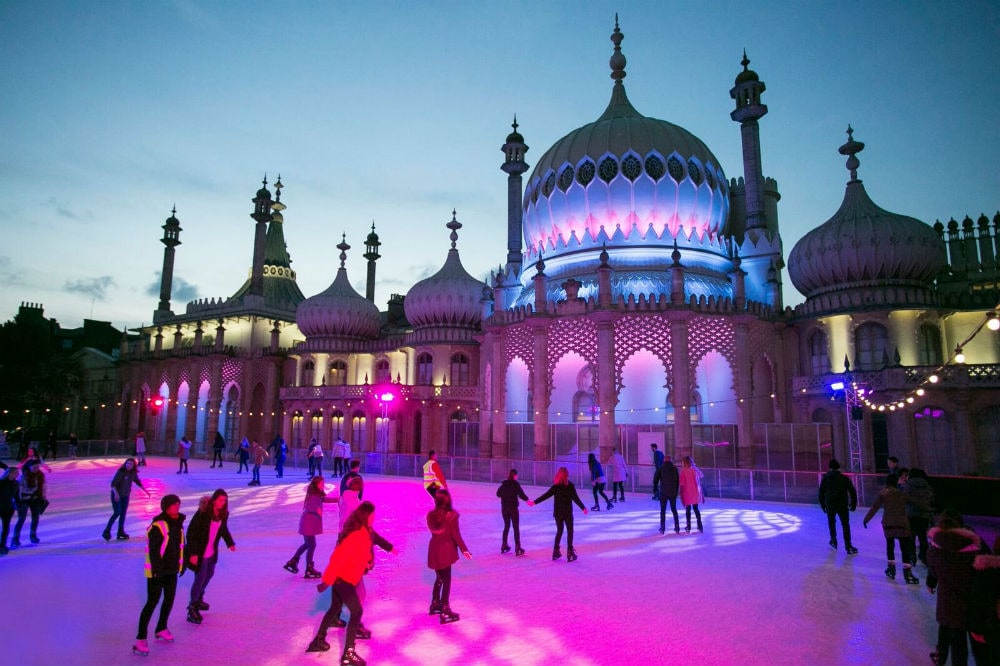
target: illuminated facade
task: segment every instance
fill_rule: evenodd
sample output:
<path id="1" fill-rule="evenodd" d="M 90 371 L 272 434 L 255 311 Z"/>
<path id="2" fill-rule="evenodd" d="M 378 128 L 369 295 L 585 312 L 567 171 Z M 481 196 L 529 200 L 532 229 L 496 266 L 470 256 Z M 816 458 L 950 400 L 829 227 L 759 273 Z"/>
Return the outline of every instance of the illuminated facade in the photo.
<path id="1" fill-rule="evenodd" d="M 730 93 L 742 143 L 742 176 L 729 178 L 707 145 L 681 127 L 639 113 L 626 96 L 623 33 L 614 26 L 610 102 L 598 119 L 570 132 L 544 153 L 525 181 L 528 148 L 516 122 L 502 147 L 508 197 L 506 257 L 485 284 L 468 274 L 459 259 L 457 214 L 447 224 L 451 243 L 440 271 L 391 300 L 385 313 L 372 303 L 381 242 L 373 229 L 365 241 L 368 286 L 364 297 L 349 284 L 345 264 L 349 245 L 342 239 L 339 268 L 329 288 L 307 299 L 298 291 L 283 240 L 279 180 L 275 202 L 264 186 L 254 199 L 255 247 L 250 280 L 230 299 L 189 304 L 183 316 L 169 311 L 169 281 L 180 228 L 174 217 L 165 224 L 164 288 L 153 326 L 143 329 L 144 347 L 123 355 L 125 430 L 145 429 L 168 441 L 184 432 L 197 442 L 209 441 L 217 428 L 228 436 L 267 438 L 280 431 L 294 448 L 343 435 L 357 452 L 420 453 L 429 450 L 480 458 L 577 459 L 589 452 L 623 448 L 630 462 L 644 462 L 649 443 L 711 466 L 818 470 L 820 458 L 835 455 L 868 472 L 879 469 L 889 454 L 934 473 L 1000 474 L 1000 351 L 997 334 L 982 326 L 999 301 L 1000 218 L 935 227 L 883 210 L 870 201 L 857 175 L 862 144 L 851 137 L 842 148 L 851 174 L 841 210 L 801 240 L 788 256 L 789 276 L 807 300 L 793 309 L 784 307 L 780 273 L 785 266 L 778 216 L 779 186 L 764 175 L 758 122 L 765 116 L 764 85 L 745 57 Z M 834 380 L 845 381 L 863 408 L 854 439 L 843 399 L 828 388 Z M 153 415 L 147 405 L 151 395 L 167 398 L 169 408 Z M 965 365 L 950 364 L 956 346 L 962 347 Z"/>

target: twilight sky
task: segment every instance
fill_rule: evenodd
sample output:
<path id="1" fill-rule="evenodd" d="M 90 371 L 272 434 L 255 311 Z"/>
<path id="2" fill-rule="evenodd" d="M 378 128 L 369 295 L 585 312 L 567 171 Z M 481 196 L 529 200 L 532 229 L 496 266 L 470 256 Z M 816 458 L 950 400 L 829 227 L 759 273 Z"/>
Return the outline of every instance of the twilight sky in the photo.
<path id="1" fill-rule="evenodd" d="M 5 203 L 0 261 L 0 322 L 13 317 L 21 300 L 39 303 L 64 326 L 75 327 L 86 317 L 131 327 L 150 322 L 158 299 L 162 224 L 174 204 L 183 229 L 175 266 L 173 311 L 195 298 L 231 296 L 247 277 L 253 241 L 252 198 L 264 174 L 284 180 L 285 236 L 305 296 L 325 290 L 335 275 L 341 232 L 352 246 L 347 265 L 352 282 L 363 293 L 363 242 L 373 220 L 383 243 L 376 300 L 378 306 L 440 268 L 450 246 L 446 224 L 454 207 L 462 224 L 458 245 L 467 272 L 484 279 L 506 256 L 506 182 L 500 149 L 516 112 L 531 168 L 554 141 L 602 114 L 611 93 L 609 61 L 615 10 L 620 14 L 629 98 L 640 113 L 677 123 L 705 141 L 730 178 L 742 175 L 739 126 L 729 119 L 731 89 L 744 47 L 767 89 L 763 97 L 771 112 L 760 121 L 764 171 L 780 183 L 779 219 L 786 257 L 800 237 L 836 212 L 849 176 L 838 150 L 849 122 L 866 146 L 858 175 L 878 206 L 928 222 L 996 213 L 1000 199 L 1000 6 L 992 2 L 646 2 L 288 2 L 0 2 L 0 77 L 7 92 L 0 106 L 0 195 Z M 785 303 L 803 300 L 785 276 Z"/>

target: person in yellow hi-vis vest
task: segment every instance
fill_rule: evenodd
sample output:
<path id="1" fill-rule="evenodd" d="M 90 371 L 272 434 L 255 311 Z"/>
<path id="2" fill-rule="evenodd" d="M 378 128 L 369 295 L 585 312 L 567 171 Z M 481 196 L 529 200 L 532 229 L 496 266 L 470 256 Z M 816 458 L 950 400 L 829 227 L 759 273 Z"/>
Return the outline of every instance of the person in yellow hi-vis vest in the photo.
<path id="1" fill-rule="evenodd" d="M 423 466 L 423 480 L 425 488 L 432 498 L 435 497 L 436 493 L 439 488 L 448 488 L 440 466 L 436 459 L 436 454 L 434 450 L 428 452 L 428 459 Z"/>

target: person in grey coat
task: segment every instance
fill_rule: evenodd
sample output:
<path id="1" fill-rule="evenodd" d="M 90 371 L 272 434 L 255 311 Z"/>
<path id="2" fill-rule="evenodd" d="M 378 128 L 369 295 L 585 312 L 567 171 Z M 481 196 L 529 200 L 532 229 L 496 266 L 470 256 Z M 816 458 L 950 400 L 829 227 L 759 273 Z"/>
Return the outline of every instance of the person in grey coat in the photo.
<path id="1" fill-rule="evenodd" d="M 889 474 L 885 480 L 885 486 L 873 503 L 863 522 L 865 529 L 870 520 L 882 509 L 882 525 L 885 538 L 888 563 L 885 573 L 888 578 L 895 579 L 896 573 L 894 541 L 898 541 L 903 563 L 904 580 L 908 584 L 919 584 L 919 580 L 912 574 L 911 566 L 913 542 L 912 535 L 906 511 L 906 496 L 897 486 L 897 477 Z"/>
<path id="2" fill-rule="evenodd" d="M 627 479 L 628 474 L 627 467 L 624 457 L 614 448 L 606 463 L 607 469 L 607 478 L 612 487 L 612 502 L 619 501 L 624 502 L 625 498 L 624 483 Z"/>

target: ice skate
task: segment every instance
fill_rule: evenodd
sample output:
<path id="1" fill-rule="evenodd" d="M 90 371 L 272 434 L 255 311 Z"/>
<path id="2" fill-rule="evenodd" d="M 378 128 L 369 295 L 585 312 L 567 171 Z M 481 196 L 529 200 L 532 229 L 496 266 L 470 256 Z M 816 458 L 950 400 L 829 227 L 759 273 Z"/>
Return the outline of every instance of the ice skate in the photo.
<path id="1" fill-rule="evenodd" d="M 330 648 L 330 644 L 323 638 L 316 636 L 307 647 L 306 652 L 327 652 Z"/>
<path id="2" fill-rule="evenodd" d="M 39 544 L 40 540 L 37 535 L 33 534 L 31 534 L 29 538 L 32 544 Z"/>
<path id="3" fill-rule="evenodd" d="M 315 579 L 321 577 L 321 573 L 314 568 L 313 564 L 309 563 L 311 564 L 307 564 L 306 570 L 304 574 L 304 578 L 309 579 Z"/>
<path id="4" fill-rule="evenodd" d="M 562 555 L 559 547 L 555 547 L 553 550 L 552 557 L 553 560 L 557 560 L 561 558 Z"/>
<path id="5" fill-rule="evenodd" d="M 356 653 L 353 647 L 350 648 L 346 648 L 344 653 L 341 658 L 340 662 L 341 666 L 365 666 L 367 662 Z"/>
<path id="6" fill-rule="evenodd" d="M 203 622 L 203 618 L 200 613 L 196 606 L 192 605 L 188 607 L 187 621 L 193 624 L 199 625 Z"/>
<path id="7" fill-rule="evenodd" d="M 130 536 L 127 533 L 123 532 L 119 532 L 116 536 L 117 541 L 118 540 L 129 540 Z"/>
<path id="8" fill-rule="evenodd" d="M 287 571 L 293 574 L 297 574 L 299 572 L 298 565 L 298 560 L 294 559 L 291 559 L 282 566 Z"/>
<path id="9" fill-rule="evenodd" d="M 829 546 L 834 550 L 837 550 L 838 546 L 838 542 L 835 538 L 831 538 L 829 542 Z"/>
<path id="10" fill-rule="evenodd" d="M 429 608 L 428 614 L 431 615 L 440 614 L 444 605 L 439 601 L 434 600 L 431 604 Z"/>
<path id="11" fill-rule="evenodd" d="M 165 642 L 170 643 L 174 642 L 175 638 L 169 630 L 170 629 L 166 629 L 156 632 L 155 637 L 158 640 Z"/>
<path id="12" fill-rule="evenodd" d="M 149 655 L 149 651 L 148 642 L 146 639 L 138 639 L 132 647 L 132 652 L 134 655 L 141 656 L 145 657 Z"/>
<path id="13" fill-rule="evenodd" d="M 110 542 L 111 538 L 111 534 L 110 530 L 106 530 L 102 533 L 102 537 L 106 542 Z"/>
<path id="14" fill-rule="evenodd" d="M 612 510 L 614 506 L 611 502 L 608 502 L 606 508 L 606 510 Z"/>
<path id="15" fill-rule="evenodd" d="M 665 533 L 665 529 L 664 527 L 660 527 L 659 530 L 658 529 L 660 535 L 664 535 Z"/>
<path id="16" fill-rule="evenodd" d="M 194 606 L 201 612 L 210 611 L 210 605 L 202 600 L 198 600 L 200 601 L 195 602 Z"/>
<path id="17" fill-rule="evenodd" d="M 591 511 L 599 512 L 600 510 L 600 506 L 596 504 L 595 505 L 591 507 Z"/>
<path id="18" fill-rule="evenodd" d="M 914 576 L 910 567 L 905 567 L 903 571 L 904 579 L 905 583 L 911 585 L 919 585 L 920 580 Z"/>
<path id="19" fill-rule="evenodd" d="M 11 540 L 9 548 L 13 550 L 18 548 L 22 545 L 21 544 L 19 537 L 15 537 Z"/>
<path id="20" fill-rule="evenodd" d="M 451 610 L 449 606 L 446 605 L 442 607 L 440 618 L 440 623 L 445 624 L 452 623 L 457 621 L 460 619 L 460 615 Z"/>
<path id="21" fill-rule="evenodd" d="M 525 555 L 525 551 L 523 548 L 517 547 L 515 551 L 515 556 L 518 557 L 522 557 Z"/>
<path id="22" fill-rule="evenodd" d="M 896 567 L 894 563 L 890 563 L 887 567 L 884 572 L 887 577 L 894 580 L 896 577 Z"/>
<path id="23" fill-rule="evenodd" d="M 504 543 L 501 547 L 500 552 L 501 554 L 505 554 L 511 550 L 510 546 L 508 544 Z"/>
<path id="24" fill-rule="evenodd" d="M 356 631 L 355 638 L 362 640 L 369 640 L 372 636 L 372 632 L 368 628 L 361 624 Z"/>
<path id="25" fill-rule="evenodd" d="M 567 552 L 567 562 L 572 562 L 578 559 L 576 552 L 573 548 L 569 548 Z"/>

